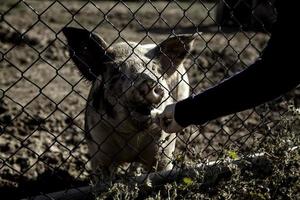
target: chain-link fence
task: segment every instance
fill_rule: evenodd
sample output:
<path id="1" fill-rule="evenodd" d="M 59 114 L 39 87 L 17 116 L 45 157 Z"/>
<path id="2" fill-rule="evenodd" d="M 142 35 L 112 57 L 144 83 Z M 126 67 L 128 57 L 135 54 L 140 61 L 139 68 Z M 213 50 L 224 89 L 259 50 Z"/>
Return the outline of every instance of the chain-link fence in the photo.
<path id="1" fill-rule="evenodd" d="M 200 0 L 188 1 L 44 1 L 25 0 L 12 1 L 1 1 L 0 10 L 0 170 L 0 194 L 8 199 L 18 199 L 43 194 L 36 199 L 58 199 L 62 195 L 67 195 L 62 199 L 91 199 L 95 196 L 100 199 L 122 199 L 145 198 L 164 199 L 199 198 L 268 199 L 289 197 L 293 199 L 297 193 L 299 170 L 298 153 L 299 138 L 296 133 L 299 129 L 299 90 L 294 90 L 280 99 L 249 110 L 217 119 L 200 126 L 191 126 L 176 134 L 163 134 L 157 123 L 155 113 L 161 112 L 166 105 L 206 90 L 251 65 L 259 58 L 271 35 L 270 31 L 277 15 L 273 0 L 257 1 L 204 1 Z M 48 193 L 63 191 L 53 194 Z"/>

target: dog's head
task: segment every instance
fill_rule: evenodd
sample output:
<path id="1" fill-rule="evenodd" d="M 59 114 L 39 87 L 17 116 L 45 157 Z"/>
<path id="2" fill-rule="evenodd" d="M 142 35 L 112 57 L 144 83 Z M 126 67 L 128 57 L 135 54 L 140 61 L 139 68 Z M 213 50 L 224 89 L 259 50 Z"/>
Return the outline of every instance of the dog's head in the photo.
<path id="1" fill-rule="evenodd" d="M 100 104 L 105 111 L 107 116 L 113 118 L 116 123 L 128 118 L 134 123 L 138 122 L 144 124 L 149 119 L 151 110 L 154 108 L 163 109 L 168 100 L 170 104 L 169 92 L 170 93 L 167 79 L 173 75 L 179 65 L 183 62 L 191 47 L 194 38 L 190 36 L 178 36 L 170 38 L 157 45 L 141 45 L 131 42 L 123 42 L 111 45 L 107 45 L 105 41 L 99 36 L 84 29 L 70 28 L 64 28 L 63 31 L 68 41 L 70 56 L 84 77 L 93 83 L 94 103 L 95 107 Z"/>

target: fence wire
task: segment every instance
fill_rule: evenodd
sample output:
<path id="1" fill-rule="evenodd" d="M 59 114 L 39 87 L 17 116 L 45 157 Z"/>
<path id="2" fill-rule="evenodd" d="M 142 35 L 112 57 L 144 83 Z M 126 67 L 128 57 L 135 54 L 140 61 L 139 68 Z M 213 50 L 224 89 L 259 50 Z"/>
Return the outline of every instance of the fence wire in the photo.
<path id="1" fill-rule="evenodd" d="M 4 1 L 0 8 L 0 138 L 0 192 L 17 199 L 43 194 L 57 191 L 89 185 L 91 180 L 96 177 L 96 185 L 110 178 L 122 177 L 132 184 L 137 180 L 131 177 L 160 170 L 167 166 L 179 169 L 203 164 L 213 161 L 235 160 L 240 157 L 266 151 L 265 145 L 274 142 L 277 138 L 275 132 L 285 130 L 282 121 L 290 116 L 289 112 L 297 110 L 299 92 L 297 90 L 277 100 L 246 111 L 217 119 L 200 126 L 191 126 L 180 132 L 164 138 L 160 136 L 161 132 L 153 121 L 144 121 L 154 107 L 161 110 L 167 104 L 180 100 L 180 96 L 190 91 L 189 95 L 199 93 L 244 69 L 255 62 L 259 58 L 271 35 L 270 31 L 277 15 L 273 0 L 257 1 L 237 1 L 233 0 L 213 1 L 104 1 L 46 1 L 21 0 L 17 1 Z M 158 63 L 174 66 L 180 58 L 185 67 L 174 71 L 178 80 L 172 86 L 164 84 L 164 80 L 171 72 L 157 68 Z M 193 45 L 190 49 L 181 34 L 195 37 Z M 163 46 L 154 52 L 150 50 L 165 40 L 170 49 L 164 51 Z M 66 27 L 77 27 L 76 31 L 70 32 L 68 41 L 63 33 Z M 194 181 L 190 177 L 186 177 L 183 182 L 187 185 Z M 80 36 L 92 38 L 95 43 L 91 44 Z M 93 68 L 101 61 L 105 69 Z M 144 99 L 157 102 L 145 106 Z M 153 91 L 161 97 L 148 95 Z M 151 57 L 147 56 L 145 52 L 151 52 Z M 100 167 L 97 172 L 91 168 Z M 162 178 L 168 181 L 168 174 Z M 111 171 L 106 174 L 109 165 Z M 92 159 L 96 166 L 91 166 Z M 174 151 L 171 146 L 176 143 Z M 137 90 L 140 95 L 134 96 Z M 100 49 L 95 44 L 102 45 Z"/>

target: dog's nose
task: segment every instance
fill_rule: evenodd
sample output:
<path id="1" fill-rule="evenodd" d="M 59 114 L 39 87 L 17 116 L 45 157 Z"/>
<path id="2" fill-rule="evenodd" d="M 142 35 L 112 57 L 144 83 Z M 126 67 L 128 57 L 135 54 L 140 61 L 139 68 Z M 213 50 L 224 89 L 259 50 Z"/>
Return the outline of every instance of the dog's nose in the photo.
<path id="1" fill-rule="evenodd" d="M 150 103 L 156 104 L 160 103 L 164 95 L 164 91 L 160 85 L 155 82 L 149 81 L 143 82 L 139 89 L 140 92 L 143 97 Z"/>

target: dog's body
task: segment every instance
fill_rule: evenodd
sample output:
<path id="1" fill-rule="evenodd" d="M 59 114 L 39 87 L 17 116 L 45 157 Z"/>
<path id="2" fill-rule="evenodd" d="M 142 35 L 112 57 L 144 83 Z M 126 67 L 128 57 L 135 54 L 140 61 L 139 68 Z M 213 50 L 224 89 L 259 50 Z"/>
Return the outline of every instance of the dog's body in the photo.
<path id="1" fill-rule="evenodd" d="M 182 36 L 167 39 L 162 43 L 158 45 L 140 45 L 132 42 L 128 43 L 124 42 L 115 44 L 110 47 L 107 46 L 103 39 L 82 29 L 70 28 L 65 28 L 63 31 L 68 41 L 72 58 L 75 63 L 83 75 L 93 83 L 88 99 L 85 118 L 86 131 L 89 135 L 88 140 L 89 152 L 91 157 L 92 169 L 103 168 L 109 169 L 123 162 L 142 162 L 150 171 L 155 165 L 159 169 L 170 169 L 172 166 L 172 154 L 175 148 L 175 134 L 168 134 L 162 131 L 158 125 L 153 122 L 153 116 L 151 119 L 151 112 L 162 112 L 165 106 L 174 102 L 188 97 L 189 93 L 189 87 L 186 71 L 182 63 L 184 59 L 191 47 L 193 39 L 192 37 Z"/>

